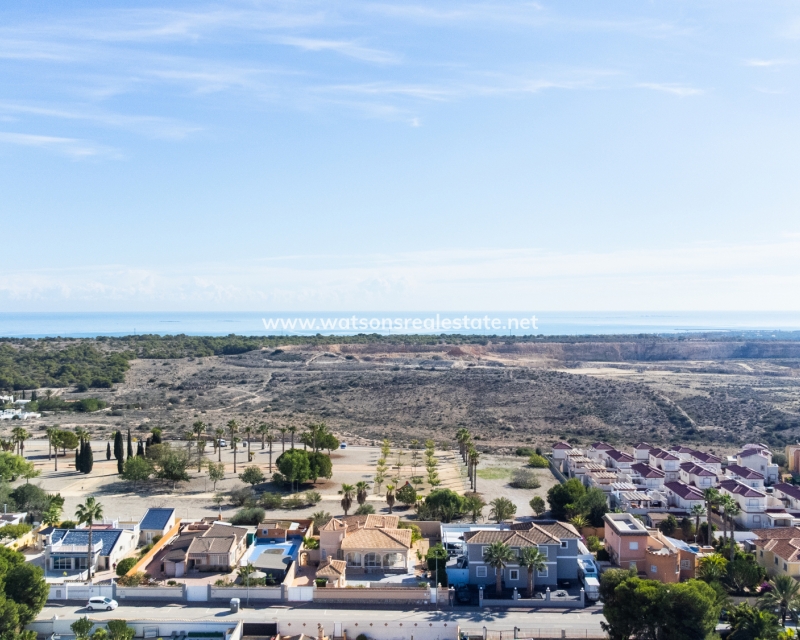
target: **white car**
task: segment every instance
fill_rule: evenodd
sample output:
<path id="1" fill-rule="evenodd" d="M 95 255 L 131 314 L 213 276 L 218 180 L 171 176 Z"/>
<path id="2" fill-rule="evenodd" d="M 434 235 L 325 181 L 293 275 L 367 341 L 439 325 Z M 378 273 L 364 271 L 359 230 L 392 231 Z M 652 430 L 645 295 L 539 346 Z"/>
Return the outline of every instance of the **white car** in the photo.
<path id="1" fill-rule="evenodd" d="M 227 445 L 227 441 L 224 439 L 219 439 L 218 446 L 221 447 L 226 447 Z"/>
<path id="2" fill-rule="evenodd" d="M 89 611 L 100 610 L 105 610 L 110 611 L 115 609 L 119 606 L 117 601 L 106 597 L 98 597 L 100 596 L 90 598 L 86 607 Z"/>

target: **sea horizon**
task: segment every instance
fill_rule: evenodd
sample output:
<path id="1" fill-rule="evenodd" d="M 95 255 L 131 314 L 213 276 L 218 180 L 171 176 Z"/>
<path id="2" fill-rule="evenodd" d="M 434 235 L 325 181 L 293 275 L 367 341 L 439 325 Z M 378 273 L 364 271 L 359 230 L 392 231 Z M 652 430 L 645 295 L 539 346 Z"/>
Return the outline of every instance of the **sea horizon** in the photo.
<path id="1" fill-rule="evenodd" d="M 497 312 L 471 311 L 463 312 L 419 312 L 6 312 L 0 313 L 0 338 L 74 338 L 117 337 L 137 334 L 215 336 L 234 334 L 246 336 L 288 335 L 355 335 L 361 333 L 392 335 L 403 334 L 533 335 L 552 336 L 701 333 L 706 332 L 762 332 L 766 333 L 800 331 L 800 312 L 771 311 L 763 312 L 741 311 L 712 312 L 702 311 L 587 311 Z M 453 329 L 452 320 L 466 317 L 473 323 L 467 328 Z M 388 321 L 393 321 L 399 330 L 386 330 Z M 416 328 L 409 319 L 421 319 Z M 451 319 L 445 329 L 445 319 Z"/>

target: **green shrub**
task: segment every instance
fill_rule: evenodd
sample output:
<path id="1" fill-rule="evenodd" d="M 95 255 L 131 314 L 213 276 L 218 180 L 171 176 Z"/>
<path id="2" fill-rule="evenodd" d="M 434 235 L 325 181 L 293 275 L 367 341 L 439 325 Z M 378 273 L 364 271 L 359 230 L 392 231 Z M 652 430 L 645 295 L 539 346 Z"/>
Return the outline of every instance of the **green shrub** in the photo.
<path id="1" fill-rule="evenodd" d="M 535 489 L 540 487 L 541 483 L 533 469 L 521 468 L 514 471 L 510 482 L 511 486 L 524 489 Z"/>
<path id="2" fill-rule="evenodd" d="M 130 557 L 122 560 L 117 564 L 116 571 L 117 576 L 123 576 L 129 572 L 133 568 L 137 561 L 138 560 L 134 558 Z"/>
<path id="3" fill-rule="evenodd" d="M 258 525 L 264 520 L 265 512 L 263 508 L 257 507 L 247 507 L 240 510 L 231 518 L 230 522 L 235 525 Z"/>
<path id="4" fill-rule="evenodd" d="M 375 510 L 374 506 L 368 503 L 364 503 L 366 504 L 361 505 L 355 510 L 354 515 L 367 515 L 374 514 Z"/>
<path id="5" fill-rule="evenodd" d="M 597 536 L 589 536 L 587 539 L 587 547 L 591 553 L 596 553 L 603 548 Z"/>
<path id="6" fill-rule="evenodd" d="M 549 464 L 548 460 L 544 457 L 538 454 L 534 453 L 529 458 L 528 465 L 535 468 L 548 468 Z"/>
<path id="7" fill-rule="evenodd" d="M 305 495 L 306 503 L 313 506 L 317 505 L 321 501 L 322 497 L 320 493 L 316 491 L 311 490 L 306 492 Z"/>
<path id="8" fill-rule="evenodd" d="M 254 493 L 252 488 L 247 486 L 244 486 L 236 488 L 229 491 L 229 500 L 232 505 L 241 507 L 244 506 L 251 506 L 254 498 Z"/>
<path id="9" fill-rule="evenodd" d="M 293 496 L 283 500 L 283 508 L 288 509 L 297 509 L 302 508 L 307 506 L 306 501 L 296 496 Z"/>
<path id="10" fill-rule="evenodd" d="M 518 447 L 515 451 L 515 456 L 526 457 L 530 457 L 536 453 L 534 449 L 530 447 Z"/>
<path id="11" fill-rule="evenodd" d="M 20 524 L 10 524 L 0 527 L 0 539 L 9 538 L 14 539 L 18 539 L 31 531 L 31 526 L 27 524 L 24 523 Z"/>
<path id="12" fill-rule="evenodd" d="M 283 499 L 281 495 L 277 493 L 271 492 L 264 492 L 260 497 L 259 501 L 260 505 L 266 509 L 277 509 L 281 508 L 283 503 Z"/>

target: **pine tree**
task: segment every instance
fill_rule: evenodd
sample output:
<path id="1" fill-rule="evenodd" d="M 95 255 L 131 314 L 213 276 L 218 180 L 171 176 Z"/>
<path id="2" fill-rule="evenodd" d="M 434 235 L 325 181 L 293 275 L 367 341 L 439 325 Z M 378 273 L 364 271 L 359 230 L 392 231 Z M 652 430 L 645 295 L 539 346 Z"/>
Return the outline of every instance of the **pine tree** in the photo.
<path id="1" fill-rule="evenodd" d="M 111 445 L 109 441 L 107 444 L 106 456 L 107 460 L 111 461 L 112 454 L 111 449 Z"/>
<path id="2" fill-rule="evenodd" d="M 124 451 L 123 440 L 122 435 L 120 431 L 116 431 L 114 435 L 114 455 L 115 459 L 119 462 L 124 462 Z"/>
<path id="3" fill-rule="evenodd" d="M 93 454 L 90 442 L 87 440 L 83 455 L 82 467 L 82 472 L 86 474 L 92 473 L 93 465 Z"/>
<path id="4" fill-rule="evenodd" d="M 127 458 L 129 458 L 133 457 L 134 453 L 133 452 L 132 441 L 130 429 L 128 429 L 127 436 Z"/>

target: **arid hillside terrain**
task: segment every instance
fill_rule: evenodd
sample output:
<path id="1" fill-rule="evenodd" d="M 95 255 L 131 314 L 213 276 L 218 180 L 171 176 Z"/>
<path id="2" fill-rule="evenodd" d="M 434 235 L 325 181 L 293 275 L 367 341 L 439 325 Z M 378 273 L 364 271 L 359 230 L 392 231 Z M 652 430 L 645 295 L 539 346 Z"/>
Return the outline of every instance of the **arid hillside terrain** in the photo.
<path id="1" fill-rule="evenodd" d="M 267 422 L 279 427 L 321 420 L 352 442 L 388 437 L 395 441 L 432 438 L 443 443 L 451 441 L 456 430 L 463 425 L 479 436 L 481 446 L 503 451 L 520 446 L 545 445 L 560 437 L 582 443 L 602 438 L 622 445 L 644 440 L 654 443 L 691 442 L 727 449 L 747 441 L 762 440 L 776 446 L 800 438 L 800 357 L 792 357 L 800 342 L 778 349 L 776 344 L 718 343 L 670 343 L 648 347 L 641 341 L 556 344 L 513 343 L 404 345 L 390 344 L 292 345 L 217 356 L 132 360 L 124 381 L 108 389 L 92 389 L 80 394 L 69 388 L 55 390 L 68 399 L 92 396 L 108 401 L 110 409 L 89 415 L 53 414 L 29 424 L 34 431 L 53 422 L 87 425 L 100 436 L 119 427 L 143 431 L 159 425 L 171 436 L 180 436 L 196 419 L 221 428 L 231 417 L 246 423 Z"/>

